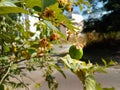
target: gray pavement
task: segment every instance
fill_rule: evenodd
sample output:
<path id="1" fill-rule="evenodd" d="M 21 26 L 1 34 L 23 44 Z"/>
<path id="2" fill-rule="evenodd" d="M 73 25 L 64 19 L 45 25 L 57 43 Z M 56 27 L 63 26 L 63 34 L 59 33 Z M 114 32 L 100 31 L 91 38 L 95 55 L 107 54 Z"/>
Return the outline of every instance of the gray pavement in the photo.
<path id="1" fill-rule="evenodd" d="M 102 87 L 110 88 L 114 87 L 115 89 L 116 90 L 120 90 L 120 67 L 119 65 L 117 66 L 113 66 L 109 68 L 106 69 L 107 73 L 101 73 L 97 72 L 95 73 L 95 77 L 98 82 L 99 83 L 103 86 Z M 55 76 L 58 83 L 59 83 L 58 90 L 83 90 L 82 84 L 81 81 L 79 81 L 78 77 L 69 70 L 64 70 L 64 74 L 65 73 L 67 78 L 65 79 L 62 75 L 62 74 L 56 71 L 54 72 L 54 76 Z M 47 83 L 44 79 L 43 77 L 42 79 L 42 75 L 41 71 L 37 71 L 33 72 L 23 72 L 26 73 L 29 78 L 33 78 L 31 79 L 35 81 L 34 82 L 29 80 L 30 79 L 26 78 L 23 79 L 25 83 L 29 83 L 30 84 L 29 87 L 31 90 L 49 90 L 48 85 L 47 87 Z M 35 87 L 35 83 L 40 83 L 41 85 L 41 87 L 37 89 Z M 17 89 L 20 90 L 24 90 L 23 88 L 21 89 Z"/>
<path id="2" fill-rule="evenodd" d="M 118 64 L 117 66 L 113 66 L 109 68 L 106 69 L 107 73 L 102 73 L 96 72 L 95 75 L 96 80 L 100 83 L 101 83 L 102 87 L 112 88 L 113 86 L 115 89 L 116 90 L 120 90 L 120 67 Z M 58 83 L 59 83 L 58 90 L 83 90 L 82 84 L 81 81 L 80 82 L 76 75 L 71 72 L 71 71 L 66 69 L 65 71 L 64 69 L 64 72 L 67 78 L 65 79 L 62 75 L 62 74 L 56 71 L 54 72 L 54 76 L 55 76 Z M 34 72 L 24 72 L 29 78 L 33 78 L 31 79 L 35 81 L 34 82 L 30 80 L 27 78 L 25 78 L 23 79 L 25 83 L 30 83 L 29 88 L 30 86 L 31 90 L 49 90 L 48 85 L 47 87 L 47 83 L 44 79 L 43 77 L 42 79 L 42 73 L 40 71 L 36 71 Z M 41 83 L 41 88 L 35 88 L 35 82 Z M 17 89 L 20 90 L 24 90 L 22 89 Z"/>
<path id="3" fill-rule="evenodd" d="M 120 90 L 120 69 L 111 68 L 107 68 L 109 69 L 106 69 L 108 73 L 107 74 L 99 73 L 95 73 L 95 76 L 98 82 L 101 83 L 102 87 L 110 87 L 108 88 L 114 87 L 115 89 L 116 90 Z M 66 79 L 59 73 L 55 73 L 56 78 L 59 84 L 58 90 L 83 90 L 82 85 L 82 84 L 76 76 L 68 70 L 65 70 L 65 73 L 67 77 Z M 44 82 L 43 81 L 43 85 L 41 89 L 42 90 L 49 90 L 46 83 Z M 40 90 L 39 88 L 38 90 Z"/>
<path id="4" fill-rule="evenodd" d="M 116 65 L 106 69 L 107 73 L 100 73 L 96 72 L 95 75 L 96 80 L 100 83 L 101 83 L 102 87 L 107 87 L 109 88 L 114 87 L 115 89 L 116 90 L 120 90 L 120 65 Z M 54 76 L 55 76 L 58 83 L 59 83 L 58 90 L 83 90 L 82 84 L 80 80 L 79 82 L 79 80 L 76 75 L 75 75 L 69 70 L 64 70 L 64 72 L 67 78 L 65 79 L 60 73 L 56 71 L 54 72 Z M 42 76 L 42 72 L 37 70 L 37 71 L 32 72 L 28 72 L 24 71 L 23 73 L 27 75 L 27 77 L 29 77 L 29 79 L 27 78 L 25 78 L 23 79 L 25 83 L 29 83 L 30 85 L 28 86 L 32 89 L 30 90 L 49 90 L 48 85 L 47 87 L 47 82 L 45 82 L 44 78 Z M 71 46 L 68 44 L 63 45 L 62 46 L 60 45 L 54 47 L 58 49 L 55 51 L 54 49 L 54 55 L 55 53 L 57 58 L 57 55 L 62 55 L 60 54 L 68 53 L 68 47 Z M 36 89 L 34 85 L 35 85 L 36 81 L 37 83 L 41 83 L 41 88 Z M 33 79 L 31 80 L 30 80 L 31 77 Z M 20 90 L 24 90 L 22 89 L 17 89 Z"/>

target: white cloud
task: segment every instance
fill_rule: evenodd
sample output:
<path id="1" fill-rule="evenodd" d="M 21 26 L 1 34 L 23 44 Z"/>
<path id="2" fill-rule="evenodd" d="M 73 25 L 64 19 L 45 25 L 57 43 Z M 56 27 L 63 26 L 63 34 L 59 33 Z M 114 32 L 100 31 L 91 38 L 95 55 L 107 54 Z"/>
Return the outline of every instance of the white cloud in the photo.
<path id="1" fill-rule="evenodd" d="M 79 23 L 84 20 L 83 16 L 79 14 L 72 14 L 73 23 L 74 22 Z"/>

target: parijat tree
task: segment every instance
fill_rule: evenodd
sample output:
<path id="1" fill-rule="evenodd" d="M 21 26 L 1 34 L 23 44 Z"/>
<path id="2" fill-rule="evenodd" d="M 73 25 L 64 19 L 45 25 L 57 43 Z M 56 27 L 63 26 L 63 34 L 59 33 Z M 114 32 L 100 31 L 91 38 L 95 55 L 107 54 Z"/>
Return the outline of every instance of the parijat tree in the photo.
<path id="1" fill-rule="evenodd" d="M 51 55 L 52 46 L 56 43 L 54 42 L 60 42 L 60 38 L 62 38 L 66 39 L 66 37 L 59 31 L 58 26 L 62 25 L 69 29 L 73 31 L 74 30 L 74 26 L 73 26 L 71 21 L 63 14 L 63 11 L 66 10 L 70 13 L 72 8 L 72 4 L 83 6 L 81 5 L 85 4 L 88 6 L 90 6 L 87 0 L 77 0 L 79 1 L 73 0 L 19 0 L 0 0 L 0 90 L 4 90 L 9 89 L 9 86 L 16 88 L 21 86 L 25 88 L 26 90 L 30 90 L 29 86 L 23 82 L 21 77 L 24 76 L 21 73 L 23 69 L 29 71 L 33 71 L 37 69 L 44 72 L 43 76 L 48 83 L 48 86 L 50 90 L 56 90 L 58 86 L 58 84 L 56 81 L 54 76 L 52 75 L 54 70 L 55 69 L 62 73 L 64 77 L 65 75 L 62 70 L 62 68 L 58 65 L 56 61 Z M 91 72 L 91 68 L 90 71 L 89 71 L 87 67 L 95 67 L 91 65 L 93 64 L 80 64 L 85 66 L 82 70 L 81 67 L 77 68 L 76 67 L 77 64 L 79 66 L 80 61 L 76 63 L 72 62 L 68 68 L 72 70 L 82 81 L 84 85 L 85 90 L 94 90 L 92 89 L 87 89 L 87 88 L 91 87 L 91 82 L 86 83 L 86 78 L 81 78 L 80 74 L 83 74 L 81 72 L 85 73 L 82 77 L 84 77 L 90 73 L 86 72 Z M 35 17 L 39 20 L 34 24 L 36 27 L 36 31 L 38 31 L 41 33 L 33 40 L 30 38 L 36 34 L 30 31 L 30 21 L 25 18 L 22 17 L 25 15 Z M 87 80 L 92 78 L 95 76 L 91 76 L 91 73 L 90 75 L 87 79 Z M 16 82 L 11 80 L 10 78 L 14 78 L 18 81 Z M 74 64 L 76 64 L 73 69 L 70 67 Z M 72 58 L 67 59 L 66 57 L 66 61 L 72 60 L 70 59 Z M 64 64 L 69 65 L 65 61 Z M 19 79 L 16 75 L 20 76 L 20 78 Z M 36 85 L 39 86 L 38 82 Z M 14 17 L 15 15 L 15 19 L 13 19 Z"/>

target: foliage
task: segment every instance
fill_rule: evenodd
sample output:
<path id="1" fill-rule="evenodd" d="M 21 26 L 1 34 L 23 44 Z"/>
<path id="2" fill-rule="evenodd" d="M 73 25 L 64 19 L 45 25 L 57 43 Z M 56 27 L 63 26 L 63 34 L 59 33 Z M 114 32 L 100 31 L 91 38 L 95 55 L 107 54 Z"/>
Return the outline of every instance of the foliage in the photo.
<path id="1" fill-rule="evenodd" d="M 111 66 L 111 62 L 107 64 L 105 60 L 103 60 L 103 61 L 105 65 L 105 67 L 100 66 L 98 64 L 94 65 L 93 64 L 89 62 L 90 63 L 83 62 L 85 61 L 80 61 L 76 59 L 72 59 L 69 55 L 65 55 L 67 56 L 61 58 L 61 59 L 64 63 L 65 66 L 70 69 L 73 73 L 77 75 L 80 80 L 80 82 L 81 80 L 84 87 L 84 90 L 107 90 L 105 89 L 110 90 L 114 90 L 114 88 L 102 88 L 98 82 L 97 84 L 96 78 L 95 80 L 94 73 L 97 72 L 95 71 L 100 72 L 106 73 L 105 68 L 106 66 L 107 68 L 110 64 Z M 114 64 L 112 61 L 112 66 Z"/>
<path id="2" fill-rule="evenodd" d="M 52 75 L 55 69 L 65 76 L 62 70 L 62 69 L 57 63 L 55 58 L 51 56 L 52 46 L 61 41 L 61 37 L 62 38 L 66 40 L 67 37 L 62 34 L 59 30 L 59 26 L 62 25 L 69 29 L 73 31 L 75 29 L 71 22 L 63 13 L 64 10 L 68 10 L 66 11 L 70 12 L 72 11 L 72 4 L 79 5 L 83 4 L 87 4 L 87 6 L 90 6 L 87 0 L 77 0 L 79 1 L 73 0 L 22 0 L 0 0 L 0 90 L 5 90 L 5 88 L 9 89 L 9 85 L 15 88 L 20 87 L 24 87 L 29 90 L 29 87 L 20 79 L 15 75 L 21 75 L 22 70 L 33 71 L 37 69 L 38 69 L 44 72 L 43 76 L 48 83 L 48 87 L 52 90 L 56 90 L 59 84 L 55 81 L 55 77 Z M 36 28 L 35 32 L 41 32 L 38 36 L 33 39 L 31 37 L 35 36 L 35 33 L 30 30 L 30 20 L 25 18 L 24 16 L 30 16 L 36 18 L 37 18 L 37 20 L 34 25 Z M 18 82 L 14 82 L 9 78 L 16 78 Z M 90 75 L 87 79 L 88 80 L 95 77 Z M 86 86 L 90 83 L 86 81 Z M 37 87 L 40 84 L 36 84 Z M 93 78 L 93 83 L 94 83 L 94 79 Z"/>
<path id="3" fill-rule="evenodd" d="M 120 1 L 118 0 L 106 0 L 108 1 L 104 0 L 96 0 L 97 3 L 100 3 L 101 2 L 103 6 L 104 7 L 99 8 L 97 4 L 96 3 L 95 5 L 93 0 L 92 12 L 88 15 L 90 16 L 86 22 L 84 31 L 87 32 L 93 31 L 105 33 L 113 32 L 117 32 L 120 31 L 120 27 L 119 22 L 120 24 L 119 20 L 120 16 L 119 11 L 120 13 Z M 98 16 L 100 17 L 95 17 Z"/>

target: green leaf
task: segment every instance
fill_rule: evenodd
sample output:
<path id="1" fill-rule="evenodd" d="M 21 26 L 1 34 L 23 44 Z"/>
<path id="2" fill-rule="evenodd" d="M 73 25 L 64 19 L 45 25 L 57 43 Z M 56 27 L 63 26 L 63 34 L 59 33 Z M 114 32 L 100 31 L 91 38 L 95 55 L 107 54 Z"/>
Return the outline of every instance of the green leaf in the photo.
<path id="1" fill-rule="evenodd" d="M 18 67 L 18 65 L 16 64 L 12 64 L 11 66 L 11 70 L 16 70 Z"/>
<path id="2" fill-rule="evenodd" d="M 9 46 L 8 45 L 4 45 L 4 50 L 5 52 L 9 52 L 10 50 Z"/>
<path id="3" fill-rule="evenodd" d="M 23 0 L 26 4 L 27 7 L 32 8 L 36 6 L 41 7 L 42 3 L 42 0 Z"/>
<path id="4" fill-rule="evenodd" d="M 35 33 L 30 31 L 27 31 L 27 32 L 31 37 L 35 35 Z"/>
<path id="5" fill-rule="evenodd" d="M 112 60 L 107 64 L 110 66 L 116 65 L 118 63 Z"/>
<path id="6" fill-rule="evenodd" d="M 5 0 L 10 2 L 13 3 L 18 3 L 22 1 L 20 0 Z"/>
<path id="7" fill-rule="evenodd" d="M 106 60 L 102 58 L 102 61 L 104 64 L 106 68 L 108 66 Z"/>
<path id="8" fill-rule="evenodd" d="M 5 6 L 1 7 L 0 8 L 0 15 L 12 13 L 26 13 L 27 14 L 28 13 L 25 9 L 18 7 Z"/>
<path id="9" fill-rule="evenodd" d="M 47 7 L 48 7 L 56 3 L 58 1 L 54 0 L 42 0 L 42 11 Z M 55 8 L 54 7 L 54 9 L 55 9 Z"/>
<path id="10" fill-rule="evenodd" d="M 104 73 L 108 73 L 104 70 L 106 69 L 100 66 L 96 66 L 95 68 L 96 68 L 95 72 L 96 71 Z"/>
<path id="11" fill-rule="evenodd" d="M 28 51 L 31 56 L 35 56 L 32 54 L 35 54 L 36 51 L 35 48 L 29 48 Z"/>
<path id="12" fill-rule="evenodd" d="M 103 90 L 116 90 L 113 88 L 103 88 Z"/>
<path id="13" fill-rule="evenodd" d="M 56 65 L 53 65 L 55 69 L 61 73 L 64 77 L 65 79 L 66 77 L 66 76 L 61 68 L 58 64 L 54 64 Z"/>
<path id="14" fill-rule="evenodd" d="M 71 55 L 66 55 L 65 57 L 61 58 L 61 59 L 67 67 L 73 71 L 74 72 L 75 72 L 79 69 L 86 69 L 90 67 L 86 66 L 86 63 L 83 61 L 79 61 L 75 59 L 73 59 L 69 56 Z"/>
<path id="15" fill-rule="evenodd" d="M 0 84 L 0 90 L 4 90 L 4 85 L 2 84 Z"/>
<path id="16" fill-rule="evenodd" d="M 0 2 L 0 7 L 3 6 L 17 6 L 15 4 L 7 0 L 3 0 L 1 1 Z"/>
<path id="17" fill-rule="evenodd" d="M 97 89 L 95 90 L 116 90 L 112 87 L 113 88 L 103 88 L 102 89 L 101 84 L 97 84 Z"/>
<path id="18" fill-rule="evenodd" d="M 29 33 L 27 33 L 27 30 L 26 32 L 22 24 L 17 24 L 16 26 L 19 30 L 21 34 L 21 38 L 28 39 L 30 38 Z"/>
<path id="19" fill-rule="evenodd" d="M 55 21 L 55 22 L 60 23 L 64 21 L 67 22 L 69 20 L 67 16 L 64 15 L 62 10 L 58 7 L 60 5 L 57 3 L 54 4 L 49 7 L 49 8 L 54 11 L 54 16 L 56 20 Z"/>
<path id="20" fill-rule="evenodd" d="M 4 61 L 2 60 L 8 60 L 10 58 L 7 56 L 3 56 L 5 57 L 0 57 L 0 60 Z"/>
<path id="21" fill-rule="evenodd" d="M 39 83 L 35 83 L 35 88 L 38 89 L 41 85 Z"/>
<path id="22" fill-rule="evenodd" d="M 8 34 L 7 36 L 7 33 L 2 33 L 1 35 L 0 33 L 0 38 L 6 42 L 10 42 L 11 38 Z"/>
<path id="23" fill-rule="evenodd" d="M 71 69 L 70 61 L 71 63 L 72 61 L 72 60 L 69 55 L 66 55 L 66 56 L 62 58 L 61 56 L 61 59 L 67 67 Z"/>
<path id="24" fill-rule="evenodd" d="M 95 79 L 92 75 L 88 75 L 85 80 L 85 85 L 86 89 L 84 90 L 97 90 L 96 87 L 97 84 Z"/>
<path id="25" fill-rule="evenodd" d="M 13 1 L 7 0 L 2 0 L 0 3 L 0 16 L 2 14 L 15 13 L 29 13 L 24 9 L 16 6 Z M 18 2 L 18 1 L 17 0 L 17 2 Z"/>
<path id="26" fill-rule="evenodd" d="M 52 5 L 48 7 L 53 10 L 54 10 L 55 14 L 56 15 L 60 17 L 62 15 L 63 16 L 64 16 L 61 9 L 58 7 L 60 5 L 58 3 L 54 3 L 56 4 L 52 4 Z M 60 16 L 57 14 L 61 14 Z"/>

